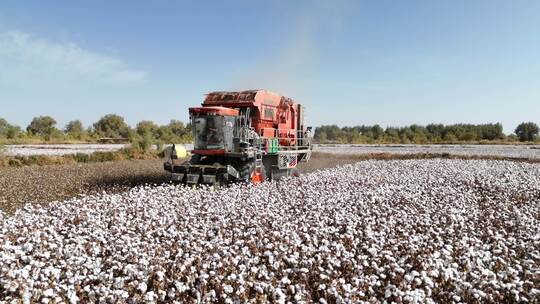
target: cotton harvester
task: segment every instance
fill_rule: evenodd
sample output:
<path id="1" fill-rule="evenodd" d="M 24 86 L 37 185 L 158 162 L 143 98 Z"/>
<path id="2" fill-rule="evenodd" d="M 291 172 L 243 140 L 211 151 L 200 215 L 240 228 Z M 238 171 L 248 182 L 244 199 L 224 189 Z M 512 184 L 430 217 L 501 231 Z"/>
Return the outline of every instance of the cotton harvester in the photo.
<path id="1" fill-rule="evenodd" d="M 194 146 L 190 160 L 181 163 L 175 155 L 174 145 L 167 156 L 164 169 L 171 172 L 172 181 L 191 185 L 202 184 L 221 185 L 239 181 L 259 183 L 265 180 L 277 180 L 285 176 L 298 175 L 297 164 L 302 161 L 308 161 L 311 155 L 311 145 L 308 136 L 310 129 L 304 126 L 304 108 L 289 98 L 264 90 L 251 90 L 236 92 L 212 92 L 206 95 L 201 107 L 190 108 L 189 112 L 193 135 Z"/>

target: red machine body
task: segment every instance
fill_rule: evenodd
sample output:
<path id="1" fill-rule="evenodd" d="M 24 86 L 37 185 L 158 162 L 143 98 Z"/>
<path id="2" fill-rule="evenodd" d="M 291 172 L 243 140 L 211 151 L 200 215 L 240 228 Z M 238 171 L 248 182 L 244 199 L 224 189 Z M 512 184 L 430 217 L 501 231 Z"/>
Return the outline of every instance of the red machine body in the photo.
<path id="1" fill-rule="evenodd" d="M 307 130 L 304 126 L 304 108 L 287 97 L 265 90 L 250 90 L 235 92 L 212 92 L 207 94 L 201 106 L 189 109 L 194 145 L 191 160 L 177 165 L 172 156 L 164 165 L 164 169 L 172 173 L 172 180 L 188 184 L 224 184 L 234 181 L 250 181 L 255 183 L 269 179 L 276 180 L 286 176 L 298 175 L 297 164 L 301 161 L 308 161 L 311 154 L 311 147 Z"/>
<path id="2" fill-rule="evenodd" d="M 296 140 L 298 136 L 298 130 L 303 130 L 303 113 L 302 106 L 293 102 L 290 98 L 265 90 L 249 90 L 251 91 L 231 92 L 214 92 L 207 94 L 205 99 L 202 104 L 203 108 L 212 108 L 218 106 L 226 108 L 251 108 L 251 125 L 258 134 L 264 138 L 279 138 L 279 144 L 283 146 L 291 146 L 296 144 Z M 202 108 L 193 108 L 189 111 L 195 111 Z"/>

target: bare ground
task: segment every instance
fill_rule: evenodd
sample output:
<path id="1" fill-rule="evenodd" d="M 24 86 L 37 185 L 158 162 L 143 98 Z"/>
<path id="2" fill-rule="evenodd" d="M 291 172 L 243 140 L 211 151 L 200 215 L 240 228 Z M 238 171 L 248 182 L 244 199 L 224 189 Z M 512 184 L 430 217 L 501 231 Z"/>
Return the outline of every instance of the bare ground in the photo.
<path id="1" fill-rule="evenodd" d="M 160 184 L 169 182 L 169 178 L 162 166 L 162 160 L 124 160 L 112 162 L 38 166 L 0 168 L 0 209 L 10 214 L 27 203 L 47 204 L 48 202 L 67 199 L 81 195 L 105 191 L 109 192 L 120 192 L 141 184 Z M 400 159 L 449 158 L 460 158 L 471 159 L 487 157 L 471 157 L 453 156 L 445 154 L 419 154 L 405 155 L 383 154 L 342 155 L 319 153 L 314 153 L 309 163 L 301 163 L 300 168 L 303 173 L 311 172 L 319 169 L 352 163 L 369 159 L 379 159 L 383 160 Z"/>

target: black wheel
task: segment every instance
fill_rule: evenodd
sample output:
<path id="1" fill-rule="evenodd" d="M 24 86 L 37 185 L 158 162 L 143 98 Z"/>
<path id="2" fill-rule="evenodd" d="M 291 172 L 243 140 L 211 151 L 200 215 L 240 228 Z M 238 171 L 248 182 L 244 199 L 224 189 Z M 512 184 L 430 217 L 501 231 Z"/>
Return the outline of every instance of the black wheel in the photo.
<path id="1" fill-rule="evenodd" d="M 250 178 L 253 165 L 253 163 L 251 162 L 246 162 L 242 164 L 238 170 L 240 180 L 246 182 L 246 183 L 249 182 L 249 178 Z"/>
<path id="2" fill-rule="evenodd" d="M 268 180 L 270 178 L 268 178 L 266 170 L 264 166 L 261 166 L 261 170 L 262 180 L 263 182 Z"/>

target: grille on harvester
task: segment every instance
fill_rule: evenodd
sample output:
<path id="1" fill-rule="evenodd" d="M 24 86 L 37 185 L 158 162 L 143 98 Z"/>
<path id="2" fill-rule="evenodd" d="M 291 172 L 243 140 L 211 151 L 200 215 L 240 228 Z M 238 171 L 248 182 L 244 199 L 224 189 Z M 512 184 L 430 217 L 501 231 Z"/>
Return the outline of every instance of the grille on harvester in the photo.
<path id="1" fill-rule="evenodd" d="M 291 168 L 296 167 L 297 163 L 297 158 L 295 154 L 294 158 L 291 159 L 289 163 L 289 167 Z"/>
<path id="2" fill-rule="evenodd" d="M 278 167 L 281 169 L 293 168 L 296 167 L 297 163 L 297 155 L 293 154 L 280 154 L 278 158 Z"/>

